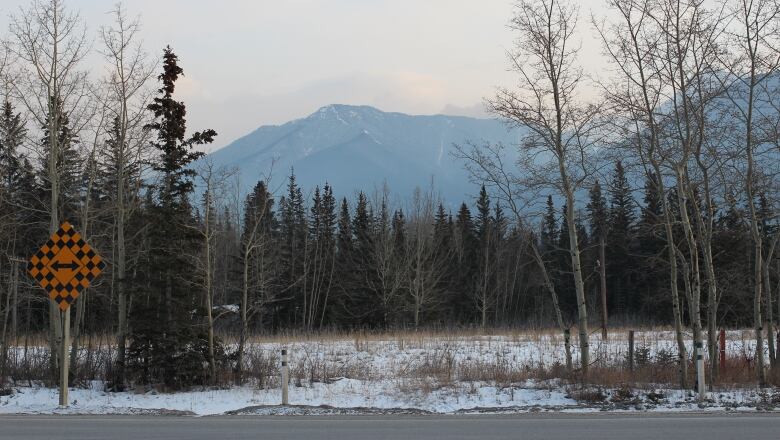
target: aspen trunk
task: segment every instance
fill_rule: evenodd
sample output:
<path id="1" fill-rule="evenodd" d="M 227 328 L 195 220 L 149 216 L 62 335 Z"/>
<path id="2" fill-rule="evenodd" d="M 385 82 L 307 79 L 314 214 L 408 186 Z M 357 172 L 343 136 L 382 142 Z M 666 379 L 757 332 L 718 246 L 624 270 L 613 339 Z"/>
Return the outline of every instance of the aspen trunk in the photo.
<path id="1" fill-rule="evenodd" d="M 213 234 L 211 220 L 211 193 L 212 189 L 211 172 L 209 169 L 206 185 L 206 197 L 204 213 L 204 235 L 203 233 L 205 248 L 205 280 L 203 304 L 206 309 L 208 348 L 208 356 L 210 379 L 212 384 L 216 384 L 216 369 L 214 339 L 213 300 L 213 267 L 212 256 Z"/>
<path id="2" fill-rule="evenodd" d="M 573 364 L 570 345 L 570 332 L 563 319 L 560 307 L 557 293 L 550 279 L 543 260 L 532 238 L 530 244 L 534 259 L 538 266 L 542 275 L 544 284 L 551 296 L 557 324 L 560 330 L 564 335 L 564 344 L 566 360 L 566 367 L 569 374 L 573 373 Z"/>
<path id="3" fill-rule="evenodd" d="M 60 97 L 55 83 L 55 88 L 51 90 L 48 97 L 48 135 L 49 156 L 47 166 L 47 175 L 50 186 L 50 216 L 49 235 L 54 234 L 59 227 L 60 221 L 59 205 L 60 201 L 60 175 L 57 162 L 59 155 L 59 114 L 58 101 Z M 60 312 L 55 300 L 49 300 L 50 364 L 52 377 L 56 383 L 58 372 L 60 347 L 62 343 L 62 325 Z M 51 65 L 56 68 L 56 62 Z"/>
<path id="4" fill-rule="evenodd" d="M 580 351 L 580 359 L 583 376 L 587 377 L 590 360 L 589 351 L 589 340 L 587 316 L 587 310 L 584 283 L 582 276 L 581 263 L 573 204 L 574 200 L 573 192 L 567 186 L 567 209 L 566 209 L 568 228 L 570 237 L 570 253 L 576 292 L 578 315 L 578 327 Z M 564 166 L 561 161 L 561 168 Z"/>
<path id="5" fill-rule="evenodd" d="M 606 272 L 605 247 L 605 241 L 603 235 L 599 239 L 599 253 L 600 265 L 599 269 L 600 285 L 601 310 L 602 332 L 602 343 L 607 341 L 608 337 L 608 328 L 607 330 L 608 322 L 607 297 Z"/>
<path id="6" fill-rule="evenodd" d="M 687 293 L 689 317 L 692 329 L 694 346 L 703 342 L 700 299 L 701 301 L 701 278 L 699 266 L 699 250 L 698 243 L 692 229 L 689 214 L 688 216 L 687 177 L 687 171 L 684 164 L 676 167 L 675 171 L 678 184 L 677 191 L 680 215 L 680 219 L 688 248 L 690 261 L 689 266 L 689 272 L 687 280 L 690 284 Z"/>
<path id="7" fill-rule="evenodd" d="M 116 228 L 116 261 L 114 267 L 117 279 L 116 289 L 117 297 L 117 355 L 114 388 L 119 391 L 123 390 L 126 379 L 125 375 L 126 367 L 126 345 L 128 330 L 128 317 L 129 311 L 126 284 L 126 272 L 127 268 L 126 257 L 125 229 L 124 182 L 124 163 L 120 158 L 119 171 L 119 176 L 117 188 L 117 205 L 115 214 Z"/>
<path id="8" fill-rule="evenodd" d="M 763 335 L 761 306 L 762 282 L 762 255 L 761 240 L 760 237 L 756 240 L 755 252 L 754 285 L 754 300 L 753 307 L 754 330 L 756 341 L 756 350 L 755 361 L 758 384 L 762 387 L 766 385 L 766 380 L 764 368 L 765 364 Z"/>
<path id="9" fill-rule="evenodd" d="M 207 235 L 206 250 L 207 269 L 206 278 L 206 283 L 205 296 L 208 331 L 208 342 L 210 374 L 212 384 L 216 384 L 216 373 L 214 333 L 214 327 L 212 297 L 212 276 L 211 253 L 211 244 Z"/>
<path id="10" fill-rule="evenodd" d="M 12 291 L 13 287 L 10 284 L 5 295 L 5 299 L 4 314 L 2 324 L 2 331 L 0 334 L 0 390 L 4 390 L 5 384 L 6 370 L 8 354 L 9 338 L 8 326 L 10 319 L 10 314 Z M 2 304 L 3 297 L 1 289 L 0 292 L 0 304 Z M 14 282 L 12 277 L 11 284 Z"/>
<path id="11" fill-rule="evenodd" d="M 237 384 L 240 384 L 242 380 L 243 364 L 243 359 L 248 330 L 248 309 L 249 273 L 249 253 L 245 250 L 243 257 L 242 286 L 241 309 L 241 329 L 237 351 L 235 372 L 236 374 L 235 380 Z"/>
<path id="12" fill-rule="evenodd" d="M 19 285 L 19 276 L 18 261 L 14 260 L 12 263 L 12 281 L 10 295 L 11 293 L 11 320 L 10 339 L 15 344 L 16 344 L 18 325 L 18 315 L 19 297 L 18 293 Z"/>
<path id="13" fill-rule="evenodd" d="M 769 280 L 768 273 L 764 275 L 767 293 L 766 298 L 766 329 L 769 359 L 769 363 L 772 370 L 776 369 L 777 357 L 775 347 L 773 309 L 772 299 L 771 291 L 769 287 Z"/>
<path id="14" fill-rule="evenodd" d="M 483 274 L 481 298 L 481 327 L 484 331 L 487 321 L 487 310 L 489 305 L 488 294 L 488 290 L 489 286 L 488 282 L 489 264 L 490 252 L 489 248 L 490 244 L 488 239 L 488 243 L 485 247 L 483 255 Z"/>
<path id="15" fill-rule="evenodd" d="M 764 263 L 762 266 L 762 275 L 764 280 L 763 285 L 766 292 L 766 329 L 768 348 L 769 362 L 773 372 L 776 368 L 778 359 L 775 342 L 773 303 L 770 273 L 770 267 L 774 254 L 775 249 L 780 235 L 776 234 L 767 252 Z M 776 347 L 779 351 L 780 347 Z"/>
<path id="16" fill-rule="evenodd" d="M 717 319 L 717 310 L 718 306 L 717 289 L 711 246 L 708 243 L 704 245 L 704 260 L 707 277 L 708 290 L 707 303 L 707 339 L 710 376 L 710 391 L 712 391 L 714 383 L 718 380 L 719 374 L 718 350 L 717 341 L 718 336 Z"/>
<path id="17" fill-rule="evenodd" d="M 756 66 L 755 59 L 752 59 L 747 113 L 746 121 L 745 147 L 747 167 L 745 178 L 745 187 L 750 216 L 750 227 L 754 250 L 754 272 L 753 276 L 754 286 L 753 313 L 754 329 L 756 341 L 756 373 L 759 386 L 764 386 L 766 382 L 764 367 L 764 350 L 761 305 L 762 301 L 763 285 L 762 269 L 763 263 L 763 248 L 762 233 L 758 225 L 757 211 L 755 207 L 755 195 L 753 186 L 754 172 L 754 161 L 752 123 L 753 119 L 754 90 L 756 86 Z"/>
<path id="18" fill-rule="evenodd" d="M 659 197 L 662 202 L 662 208 L 664 219 L 664 228 L 666 240 L 667 254 L 670 268 L 669 272 L 670 276 L 670 289 L 672 300 L 672 309 L 675 332 L 675 338 L 677 343 L 678 353 L 678 369 L 680 385 L 681 389 L 688 389 L 687 368 L 687 351 L 683 334 L 682 315 L 678 287 L 678 273 L 677 258 L 675 249 L 673 228 L 672 227 L 672 215 L 666 193 L 660 166 L 654 159 L 653 166 L 657 181 Z"/>

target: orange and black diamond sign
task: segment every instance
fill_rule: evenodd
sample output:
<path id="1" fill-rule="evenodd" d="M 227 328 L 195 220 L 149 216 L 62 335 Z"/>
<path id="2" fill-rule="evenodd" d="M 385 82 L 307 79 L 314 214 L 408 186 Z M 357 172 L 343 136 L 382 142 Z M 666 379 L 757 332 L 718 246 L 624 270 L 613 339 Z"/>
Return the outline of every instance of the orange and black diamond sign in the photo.
<path id="1" fill-rule="evenodd" d="M 36 254 L 31 257 L 28 263 L 28 272 L 48 293 L 50 298 L 58 303 L 60 309 L 64 311 L 73 303 L 83 289 L 87 288 L 96 277 L 101 273 L 105 266 L 101 258 L 82 238 L 68 222 L 64 222 Z"/>

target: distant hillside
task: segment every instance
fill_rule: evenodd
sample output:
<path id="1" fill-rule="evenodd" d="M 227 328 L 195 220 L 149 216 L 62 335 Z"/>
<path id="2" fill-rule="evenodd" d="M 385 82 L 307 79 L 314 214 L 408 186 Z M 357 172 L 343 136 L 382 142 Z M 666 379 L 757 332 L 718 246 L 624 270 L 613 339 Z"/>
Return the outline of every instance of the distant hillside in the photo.
<path id="1" fill-rule="evenodd" d="M 384 112 L 368 106 L 328 105 L 309 116 L 277 126 L 264 126 L 209 155 L 216 166 L 239 167 L 243 190 L 247 191 L 274 163 L 272 188 L 282 184 L 293 167 L 300 186 L 307 192 L 327 181 L 333 186 L 337 195 L 350 196 L 360 190 L 371 193 L 386 181 L 396 200 L 407 200 L 417 186 L 427 188 L 433 178 L 435 187 L 449 204 L 456 204 L 474 197 L 478 190 L 469 180 L 462 163 L 452 157 L 453 144 L 468 142 L 501 142 L 507 144 L 517 144 L 518 133 L 509 131 L 499 120 L 440 115 L 420 116 Z"/>

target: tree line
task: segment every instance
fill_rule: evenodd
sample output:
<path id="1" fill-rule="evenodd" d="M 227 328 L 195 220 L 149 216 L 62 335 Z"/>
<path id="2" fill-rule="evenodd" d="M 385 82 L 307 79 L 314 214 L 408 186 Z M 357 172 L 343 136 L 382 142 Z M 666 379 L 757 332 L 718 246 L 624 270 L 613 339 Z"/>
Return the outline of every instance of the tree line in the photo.
<path id="1" fill-rule="evenodd" d="M 521 131 L 519 145 L 463 144 L 455 149 L 475 182 L 476 198 L 462 201 L 442 201 L 434 188 L 421 188 L 399 200 L 386 188 L 338 198 L 327 181 L 317 188 L 300 188 L 293 169 L 281 184 L 269 173 L 243 195 L 234 170 L 216 169 L 198 148 L 215 140 L 215 130 L 187 131 L 185 104 L 176 100 L 176 83 L 184 73 L 172 48 L 166 47 L 159 63 L 139 43 L 139 23 L 118 6 L 112 13 L 115 24 L 99 29 L 97 41 L 107 74 L 95 80 L 83 69 L 84 57 L 92 51 L 83 21 L 59 0 L 37 1 L 12 16 L 0 66 L 3 82 L 0 132 L 0 388 L 7 375 L 10 348 L 28 335 L 44 335 L 53 354 L 62 339 L 62 319 L 71 326 L 73 363 L 84 334 L 110 334 L 115 338 L 116 354 L 105 374 L 116 391 L 130 384 L 163 384 L 172 388 L 219 382 L 228 374 L 239 383 L 246 374 L 247 348 L 252 334 L 293 330 L 556 326 L 564 335 L 567 370 L 586 377 L 591 360 L 590 326 L 598 325 L 604 338 L 611 322 L 636 322 L 674 325 L 681 387 L 689 387 L 686 330 L 708 347 L 708 382 L 718 380 L 717 331 L 724 326 L 753 326 L 758 347 L 755 364 L 776 366 L 775 320 L 780 314 L 777 189 L 780 113 L 774 93 L 780 86 L 777 27 L 780 7 L 775 1 L 732 0 L 713 10 L 697 0 L 609 0 L 610 21 L 592 20 L 615 74 L 594 84 L 593 103 L 581 97 L 586 82 L 574 37 L 579 13 L 574 3 L 555 0 L 520 1 L 510 22 L 519 39 L 509 58 L 520 83 L 488 100 L 488 109 Z M 62 314 L 24 272 L 27 259 L 64 220 L 69 220 L 109 263 L 102 277 L 77 300 L 69 314 Z M 49 356 L 52 382 L 59 363 L 57 354 Z M 756 368 L 758 382 L 766 383 L 765 368 Z M 571 343 L 578 343 L 579 361 L 572 359 Z M 517 152 L 517 160 L 507 163 L 507 148 Z"/>

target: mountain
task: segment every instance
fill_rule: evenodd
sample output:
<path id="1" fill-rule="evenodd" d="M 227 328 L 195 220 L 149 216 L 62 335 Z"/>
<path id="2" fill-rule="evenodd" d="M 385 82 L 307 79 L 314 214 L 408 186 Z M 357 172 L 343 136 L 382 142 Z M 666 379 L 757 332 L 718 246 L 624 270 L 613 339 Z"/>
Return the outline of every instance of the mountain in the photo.
<path id="1" fill-rule="evenodd" d="M 235 167 L 239 168 L 242 190 L 246 192 L 273 167 L 271 188 L 281 187 L 293 169 L 299 184 L 306 194 L 327 181 L 337 195 L 350 197 L 359 190 L 371 194 L 386 182 L 394 199 L 400 201 L 409 199 L 417 186 L 427 190 L 433 180 L 435 189 L 450 206 L 471 199 L 478 193 L 478 187 L 470 182 L 462 162 L 453 157 L 454 144 L 493 142 L 501 142 L 507 145 L 516 144 L 519 137 L 517 131 L 510 131 L 500 120 L 440 115 L 410 115 L 399 113 L 384 112 L 369 106 L 327 105 L 307 117 L 276 126 L 264 126 L 208 155 L 216 166 Z"/>

